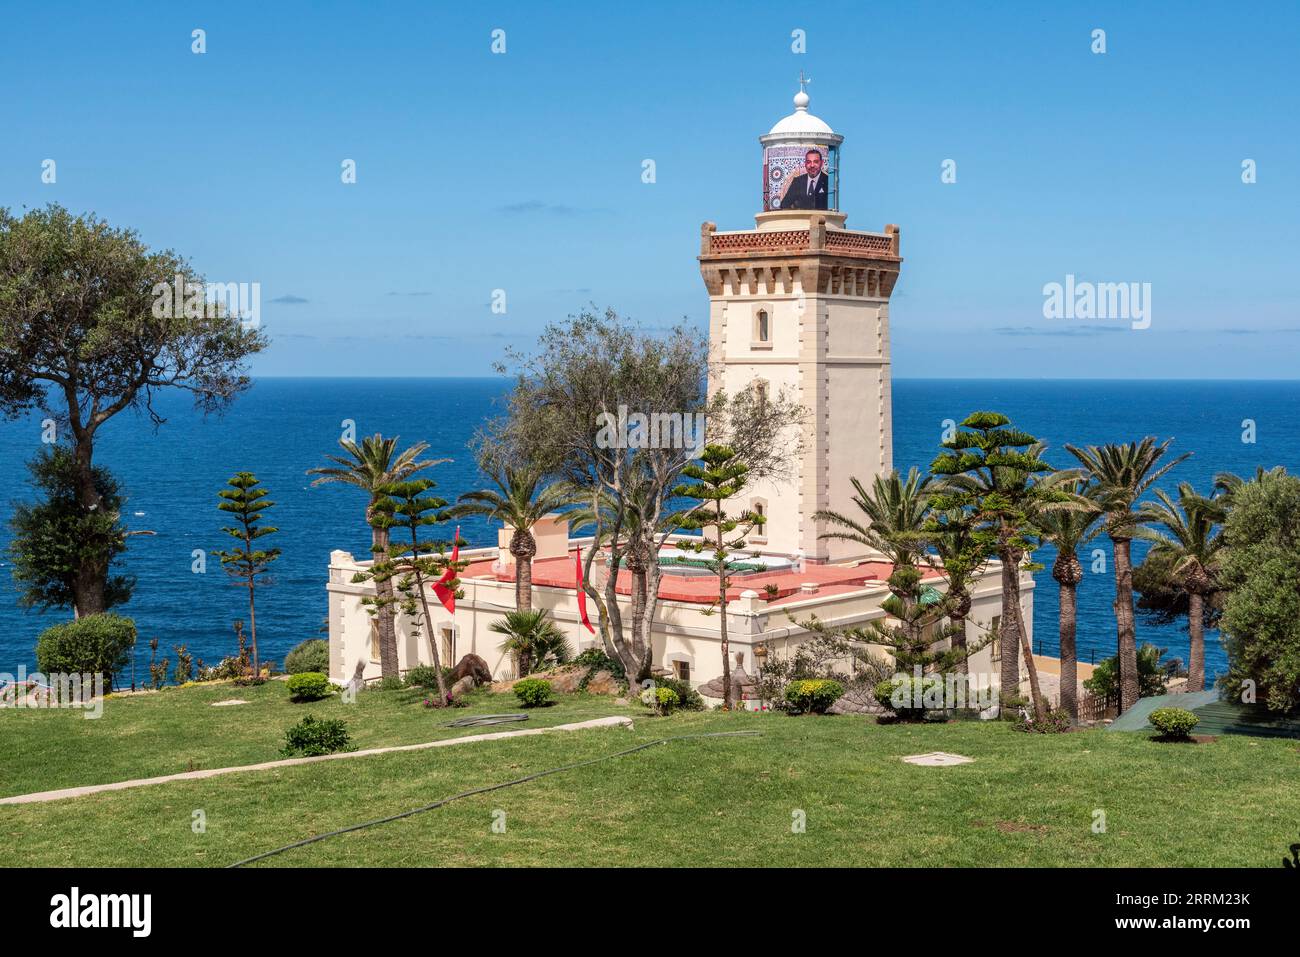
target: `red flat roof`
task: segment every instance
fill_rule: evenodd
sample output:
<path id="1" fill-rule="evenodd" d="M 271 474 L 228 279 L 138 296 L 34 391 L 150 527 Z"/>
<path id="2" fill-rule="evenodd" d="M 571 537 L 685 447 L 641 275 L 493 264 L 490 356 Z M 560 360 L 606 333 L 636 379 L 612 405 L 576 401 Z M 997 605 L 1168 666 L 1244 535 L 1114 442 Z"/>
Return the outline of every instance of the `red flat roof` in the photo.
<path id="1" fill-rule="evenodd" d="M 733 582 L 727 593 L 728 602 L 737 598 L 745 591 L 752 590 L 765 597 L 765 587 L 772 584 L 777 590 L 777 598 L 768 601 L 770 605 L 779 605 L 812 597 L 799 592 L 803 583 L 819 584 L 819 595 L 847 593 L 859 589 L 868 581 L 885 582 L 894 568 L 888 562 L 866 562 L 852 567 L 830 564 L 806 564 L 802 571 L 784 570 L 733 577 Z M 718 595 L 717 578 L 711 574 L 687 575 L 664 573 L 661 578 L 659 593 L 660 599 L 707 604 L 716 602 Z M 566 557 L 535 560 L 532 565 L 532 580 L 534 585 L 572 590 L 576 587 L 574 561 L 575 547 Z M 495 559 L 486 559 L 473 563 L 460 573 L 460 579 L 489 578 L 505 582 L 515 581 L 512 565 L 509 572 L 494 570 Z M 621 570 L 616 588 L 619 594 L 630 594 L 631 575 Z M 925 576 L 929 581 L 940 577 L 938 572 L 928 571 Z"/>

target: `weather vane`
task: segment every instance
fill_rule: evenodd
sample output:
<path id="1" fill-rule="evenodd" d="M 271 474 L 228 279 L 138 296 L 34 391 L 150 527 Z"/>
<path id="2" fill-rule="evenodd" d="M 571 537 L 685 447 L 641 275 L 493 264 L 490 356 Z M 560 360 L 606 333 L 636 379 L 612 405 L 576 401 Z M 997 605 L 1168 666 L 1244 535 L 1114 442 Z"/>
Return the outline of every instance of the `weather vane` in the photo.
<path id="1" fill-rule="evenodd" d="M 812 81 L 812 77 L 805 77 L 803 69 L 801 70 L 799 79 L 801 91 L 806 93 L 806 85 Z"/>

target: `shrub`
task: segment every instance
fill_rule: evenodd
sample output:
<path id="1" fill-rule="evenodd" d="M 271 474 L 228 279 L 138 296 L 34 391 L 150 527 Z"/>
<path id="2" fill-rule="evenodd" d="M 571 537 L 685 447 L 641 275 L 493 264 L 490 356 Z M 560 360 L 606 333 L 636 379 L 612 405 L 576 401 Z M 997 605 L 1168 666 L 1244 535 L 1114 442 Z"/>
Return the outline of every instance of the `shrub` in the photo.
<path id="1" fill-rule="evenodd" d="M 1161 707 L 1153 710 L 1148 717 L 1149 723 L 1160 732 L 1162 737 L 1168 740 L 1188 740 L 1190 730 L 1199 723 L 1199 717 L 1191 711 L 1185 709 L 1173 707 Z"/>
<path id="2" fill-rule="evenodd" d="M 785 690 L 785 700 L 792 714 L 806 713 L 823 714 L 840 697 L 844 694 L 844 686 L 836 681 L 828 679 L 801 679 L 788 683 Z"/>
<path id="3" fill-rule="evenodd" d="M 523 707 L 537 707 L 552 704 L 556 695 L 551 686 L 546 680 L 538 678 L 525 678 L 515 683 L 514 692 Z"/>
<path id="4" fill-rule="evenodd" d="M 329 673 L 329 645 L 324 639 L 308 639 L 295 646 L 285 657 L 284 666 L 285 672 L 291 675 L 310 672 Z"/>
<path id="5" fill-rule="evenodd" d="M 1037 720 L 1032 713 L 1017 709 L 1013 727 L 1017 730 L 1032 733 L 1051 734 L 1069 732 L 1072 727 L 1072 722 L 1068 711 L 1062 707 L 1054 710 L 1048 710 L 1041 721 Z"/>
<path id="6" fill-rule="evenodd" d="M 103 674 L 106 692 L 112 688 L 112 675 L 130 664 L 130 652 L 136 640 L 136 629 L 133 620 L 104 612 L 55 625 L 45 630 L 38 639 L 36 654 L 39 669 L 47 675 L 54 673 Z"/>
<path id="7" fill-rule="evenodd" d="M 663 686 L 647 686 L 640 696 L 640 700 L 654 711 L 657 715 L 667 715 L 677 708 L 681 699 L 672 688 Z"/>
<path id="8" fill-rule="evenodd" d="M 1160 695 L 1166 693 L 1168 677 L 1177 665 L 1176 661 L 1164 663 L 1160 661 L 1166 650 L 1147 643 L 1137 649 L 1137 659 L 1140 697 Z M 1119 693 L 1116 657 L 1112 656 L 1097 663 L 1090 678 L 1083 682 L 1085 689 L 1100 697 L 1118 698 Z"/>
<path id="9" fill-rule="evenodd" d="M 313 701 L 322 699 L 333 693 L 333 688 L 327 676 L 317 672 L 307 672 L 291 676 L 286 683 L 292 699 L 299 702 Z"/>
<path id="10" fill-rule="evenodd" d="M 653 678 L 655 687 L 670 689 L 677 695 L 678 700 L 675 706 L 679 710 L 698 711 L 704 710 L 704 701 L 701 695 L 685 681 L 674 677 L 665 676 Z"/>
<path id="11" fill-rule="evenodd" d="M 394 691 L 403 689 L 405 686 L 402 679 L 396 676 L 390 675 L 382 678 L 372 687 L 381 691 Z"/>
<path id="12" fill-rule="evenodd" d="M 286 745 L 281 752 L 285 757 L 291 757 L 296 755 L 317 756 L 343 751 L 353 750 L 345 722 L 339 719 L 319 719 L 309 714 L 297 724 L 286 731 L 285 736 Z"/>
<path id="13" fill-rule="evenodd" d="M 620 682 L 626 682 L 626 671 L 622 662 L 608 656 L 601 648 L 589 648 L 575 657 L 573 663 L 579 666 L 584 666 L 590 668 L 578 687 L 584 691 L 589 681 L 594 675 L 603 670 L 608 671 Z"/>
<path id="14" fill-rule="evenodd" d="M 407 687 L 415 687 L 427 689 L 436 689 L 438 684 L 438 669 L 431 665 L 418 665 L 408 670 L 404 676 L 404 680 Z M 443 669 L 444 677 L 450 673 L 450 669 Z"/>

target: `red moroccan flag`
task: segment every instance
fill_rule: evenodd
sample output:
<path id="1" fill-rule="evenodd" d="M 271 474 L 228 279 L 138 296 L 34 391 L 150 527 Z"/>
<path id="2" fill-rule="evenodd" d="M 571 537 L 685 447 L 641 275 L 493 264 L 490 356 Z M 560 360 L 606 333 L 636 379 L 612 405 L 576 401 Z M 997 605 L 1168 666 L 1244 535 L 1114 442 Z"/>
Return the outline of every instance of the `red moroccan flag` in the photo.
<path id="1" fill-rule="evenodd" d="M 586 597 L 584 589 L 583 570 L 581 558 L 581 549 L 576 549 L 575 554 L 575 564 L 577 599 L 582 624 L 594 635 L 595 630 L 589 621 L 586 604 Z"/>
<path id="2" fill-rule="evenodd" d="M 439 580 L 433 583 L 432 587 L 439 599 L 449 612 L 455 614 L 455 591 L 445 585 L 456 577 L 454 564 L 448 566 Z M 458 525 L 456 530 L 451 562 L 455 563 L 458 559 L 460 533 Z"/>

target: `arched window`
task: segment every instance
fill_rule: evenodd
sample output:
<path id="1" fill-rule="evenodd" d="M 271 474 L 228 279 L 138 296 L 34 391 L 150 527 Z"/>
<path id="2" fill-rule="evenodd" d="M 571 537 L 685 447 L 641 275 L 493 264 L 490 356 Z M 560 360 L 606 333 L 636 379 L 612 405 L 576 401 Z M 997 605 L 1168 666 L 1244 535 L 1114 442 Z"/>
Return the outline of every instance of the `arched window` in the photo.
<path id="1" fill-rule="evenodd" d="M 754 313 L 752 335 L 752 346 L 756 348 L 770 348 L 772 343 L 772 314 L 770 308 L 766 306 L 761 306 Z"/>

